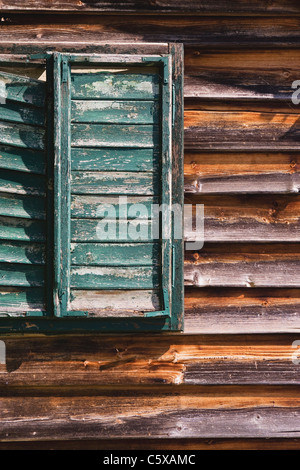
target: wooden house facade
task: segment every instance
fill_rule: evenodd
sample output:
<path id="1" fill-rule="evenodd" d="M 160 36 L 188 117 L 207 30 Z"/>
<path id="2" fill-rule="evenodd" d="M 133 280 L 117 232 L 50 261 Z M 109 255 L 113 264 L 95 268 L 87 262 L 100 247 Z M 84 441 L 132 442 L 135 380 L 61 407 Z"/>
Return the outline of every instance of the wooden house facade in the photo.
<path id="1" fill-rule="evenodd" d="M 155 56 L 159 48 L 183 50 L 184 80 L 184 198 L 186 204 L 205 204 L 204 247 L 200 250 L 184 252 L 184 326 L 182 331 L 134 332 L 36 332 L 28 319 L 26 331 L 4 331 L 0 321 L 0 340 L 5 344 L 6 360 L 0 367 L 0 448 L 185 449 L 300 449 L 300 335 L 300 265 L 299 222 L 300 156 L 298 147 L 300 135 L 298 90 L 300 86 L 300 4 L 295 0 L 248 1 L 242 0 L 180 1 L 156 0 L 108 1 L 43 0 L 35 1 L 1 0 L 0 5 L 0 53 L 11 57 L 42 49 L 54 52 L 93 54 L 101 49 L 120 48 L 127 54 L 148 48 Z M 1 155 L 0 151 L 0 173 L 1 197 L 6 198 L 1 177 Z M 0 202 L 0 217 L 13 215 L 2 213 L 6 206 Z M 179 136 L 183 124 L 179 120 L 177 131 Z"/>

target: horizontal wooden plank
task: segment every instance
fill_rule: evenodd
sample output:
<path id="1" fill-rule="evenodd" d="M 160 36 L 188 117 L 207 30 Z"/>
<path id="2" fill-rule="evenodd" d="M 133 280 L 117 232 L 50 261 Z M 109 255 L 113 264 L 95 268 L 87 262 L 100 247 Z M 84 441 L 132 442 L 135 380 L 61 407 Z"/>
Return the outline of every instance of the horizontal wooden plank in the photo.
<path id="1" fill-rule="evenodd" d="M 70 310 L 88 311 L 91 316 L 104 317 L 118 317 L 143 316 L 143 312 L 152 311 L 157 311 L 161 309 L 161 304 L 159 292 L 154 290 L 139 290 L 119 291 L 115 290 L 111 291 L 99 290 L 72 290 L 72 298 L 70 304 Z"/>
<path id="2" fill-rule="evenodd" d="M 120 244 L 116 243 L 112 244 L 90 243 L 73 243 L 71 246 L 71 261 L 72 265 L 113 266 L 152 266 L 155 264 L 159 264 L 160 259 L 159 256 L 161 249 L 159 244 L 147 243 Z"/>
<path id="3" fill-rule="evenodd" d="M 0 191 L 6 193 L 12 193 L 16 194 L 44 196 L 46 184 L 45 183 L 45 177 L 40 175 L 28 175 L 27 173 L 8 170 L 2 170 L 0 178 Z"/>
<path id="4" fill-rule="evenodd" d="M 24 315 L 27 311 L 38 311 L 45 310 L 45 292 L 43 288 L 37 287 L 27 287 L 23 288 L 19 287 L 1 287 L 0 292 L 0 316 L 20 316 Z"/>
<path id="5" fill-rule="evenodd" d="M 72 122 L 87 123 L 94 123 L 143 124 L 151 124 L 158 123 L 159 117 L 159 107 L 158 102 L 152 101 L 111 101 L 107 100 L 103 101 L 95 101 L 87 100 L 83 101 L 77 100 L 72 100 L 71 118 Z"/>
<path id="6" fill-rule="evenodd" d="M 0 144 L 10 145 L 18 147 L 26 148 L 30 149 L 43 150 L 45 146 L 44 142 L 45 138 L 45 129 L 41 127 L 35 127 L 23 124 L 15 124 L 7 122 L 0 122 Z"/>
<path id="7" fill-rule="evenodd" d="M 180 385 L 226 385 L 227 390 L 231 384 L 249 385 L 244 390 L 244 396 L 251 396 L 250 384 L 299 385 L 299 347 L 293 347 L 293 342 L 298 339 L 297 334 L 282 335 L 167 335 L 102 335 L 96 334 L 90 335 L 28 336 L 0 336 L 5 341 L 7 353 L 6 366 L 1 366 L 0 383 L 4 387 L 19 387 L 23 392 L 30 387 L 40 387 L 44 389 L 58 386 L 57 390 L 61 395 L 63 387 L 74 388 L 82 386 L 86 397 L 88 385 L 93 390 L 97 386 L 118 385 L 123 386 L 160 384 L 160 386 L 173 384 Z"/>
<path id="8" fill-rule="evenodd" d="M 229 439 L 207 439 L 196 438 L 192 439 L 188 438 L 168 439 L 163 438 L 135 439 L 125 439 L 77 440 L 73 440 L 47 441 L 43 440 L 31 441 L 20 441 L 0 442 L 0 450 L 80 450 L 98 450 L 106 451 L 107 449 L 121 451 L 135 451 L 139 450 L 148 451 L 189 451 L 212 450 L 286 450 L 300 450 L 300 438 L 285 438 L 281 439 L 271 438 Z"/>
<path id="9" fill-rule="evenodd" d="M 184 279 L 187 286 L 192 285 L 198 287 L 246 287 L 250 288 L 259 287 L 300 287 L 300 281 L 299 271 L 300 259 L 299 246 L 295 243 L 286 245 L 278 244 L 249 245 L 245 244 L 227 244 L 224 251 L 224 246 L 215 244 L 206 244 L 205 248 L 198 252 L 187 251 L 185 256 Z"/>
<path id="10" fill-rule="evenodd" d="M 217 46 L 218 50 L 234 46 L 239 48 L 243 46 L 268 47 L 288 47 L 299 45 L 299 37 L 298 33 L 300 25 L 299 17 L 278 15 L 275 22 L 271 15 L 266 17 L 252 16 L 229 16 L 216 18 L 207 16 L 145 15 L 132 16 L 115 14 L 111 15 L 107 14 L 102 16 L 95 21 L 93 15 L 82 16 L 73 14 L 44 16 L 42 13 L 33 15 L 23 13 L 22 15 L 6 14 L 2 20 L 0 42 L 10 43 L 12 35 L 15 43 L 31 39 L 35 45 L 46 41 L 53 43 L 64 41 L 71 46 L 78 42 L 87 41 L 91 44 L 96 44 L 101 41 L 121 42 L 125 41 L 130 42 L 143 41 L 168 43 L 177 41 L 189 45 L 197 45 L 198 49 L 205 49 Z"/>
<path id="11" fill-rule="evenodd" d="M 28 219 L 0 216 L 0 239 L 3 240 L 29 241 L 36 242 L 44 242 L 46 237 L 46 224 L 42 221 L 28 220 Z"/>
<path id="12" fill-rule="evenodd" d="M 0 285 L 5 286 L 28 286 L 39 287 L 44 285 L 45 271 L 43 267 L 35 265 L 28 265 L 12 264 L 0 263 Z"/>
<path id="13" fill-rule="evenodd" d="M 159 131 L 157 127 L 150 125 L 125 125 L 109 124 L 105 125 L 89 124 L 72 124 L 71 129 L 71 143 L 73 147 L 124 147 L 147 148 L 152 148 L 158 146 L 159 140 Z"/>
<path id="14" fill-rule="evenodd" d="M 71 87 L 72 99 L 113 99 L 134 100 L 138 99 L 149 100 L 157 99 L 160 94 L 159 83 L 160 85 L 160 78 L 158 74 L 144 73 L 145 74 L 123 73 L 123 74 L 116 70 L 116 72 L 82 73 L 72 73 L 71 81 Z"/>
<path id="15" fill-rule="evenodd" d="M 4 72 L 0 71 L 0 77 L 1 93 L 4 94 L 3 98 L 12 101 L 23 103 L 29 103 L 39 107 L 43 107 L 45 103 L 46 88 L 44 82 L 25 77 Z"/>
<path id="16" fill-rule="evenodd" d="M 175 392 L 165 395 L 156 390 L 156 394 L 130 392 L 109 396 L 103 393 L 98 396 L 87 397 L 29 396 L 22 397 L 20 406 L 20 397 L 1 397 L 1 424 L 0 439 L 4 442 L 24 439 L 43 440 L 81 439 L 134 438 L 171 438 L 175 439 L 204 437 L 209 438 L 258 437 L 262 438 L 271 437 L 299 437 L 299 421 L 300 411 L 298 394 L 295 393 L 294 403 L 291 396 L 287 399 L 276 396 L 272 393 L 263 397 L 258 393 L 248 398 L 235 396 L 232 392 L 213 397 L 211 392 L 181 395 Z"/>
<path id="17" fill-rule="evenodd" d="M 22 218 L 44 220 L 46 216 L 45 205 L 45 200 L 40 197 L 32 197 L 20 195 L 0 193 L 0 215 L 5 216 Z"/>
<path id="18" fill-rule="evenodd" d="M 185 111 L 185 148 L 189 150 L 251 150 L 256 151 L 297 150 L 297 142 L 299 131 L 298 115 L 292 114 L 268 113 L 245 112 Z M 296 180 L 295 189 L 298 193 L 299 181 Z"/>
<path id="19" fill-rule="evenodd" d="M 11 243 L 0 241 L 0 263 L 6 263 L 37 264 L 41 265 L 45 263 L 45 247 L 41 244 L 34 244 L 26 242 L 17 242 Z"/>
<path id="20" fill-rule="evenodd" d="M 46 163 L 45 154 L 42 152 L 25 149 L 11 147 L 5 146 L 0 146 L 0 168 L 3 169 L 16 170 L 33 173 L 40 174 L 45 174 L 45 169 Z"/>
<path id="21" fill-rule="evenodd" d="M 185 333 L 194 334 L 211 334 L 272 333 L 300 333 L 300 289 L 243 289 L 221 288 L 185 288 Z"/>
<path id="22" fill-rule="evenodd" d="M 242 153 L 244 152 L 233 153 L 229 151 L 225 153 L 190 152 L 186 152 L 185 157 L 184 169 L 185 177 L 185 193 L 202 193 L 206 194 L 223 193 L 290 193 L 295 191 L 294 186 L 299 174 L 300 160 L 297 153 Z"/>
<path id="23" fill-rule="evenodd" d="M 0 115 L 2 121 L 7 121 L 27 124 L 34 125 L 43 126 L 45 123 L 45 115 L 43 110 L 39 108 L 35 108 L 28 106 L 23 105 L 19 103 L 6 103 L 4 104 L 0 104 Z"/>
<path id="24" fill-rule="evenodd" d="M 123 241 L 131 243 L 136 242 L 150 242 L 153 240 L 151 232 L 152 222 L 149 220 L 144 220 L 114 221 L 110 220 L 101 222 L 96 219 L 71 219 L 71 237 L 73 242 L 83 242 L 90 241 L 88 242 L 113 241 Z"/>
<path id="25" fill-rule="evenodd" d="M 131 195 L 159 195 L 160 191 L 159 184 L 159 174 L 148 172 L 139 173 L 135 172 L 102 172 L 80 171 L 72 171 L 71 178 L 71 190 L 72 194 L 91 194 L 95 195 L 104 194 Z"/>
<path id="26" fill-rule="evenodd" d="M 112 149 L 72 148 L 71 152 L 72 168 L 73 170 L 96 171 L 107 171 L 107 169 L 117 172 L 120 171 L 127 171 L 131 172 L 136 171 L 156 171 L 159 165 L 159 151 L 152 148 L 150 149 L 125 149 L 127 148 Z"/>
<path id="27" fill-rule="evenodd" d="M 220 195 L 218 196 L 187 196 L 185 199 L 185 204 L 204 204 L 204 236 L 205 242 L 241 242 L 245 243 L 254 242 L 299 242 L 300 234 L 299 216 L 300 210 L 300 199 L 298 195 L 276 195 L 266 195 L 263 197 L 260 195 L 249 195 L 229 196 Z M 194 240 L 196 232 L 186 227 L 185 232 L 185 240 Z"/>
<path id="28" fill-rule="evenodd" d="M 222 0 L 215 0 L 209 3 L 202 1 L 188 0 L 183 4 L 178 0 L 173 1 L 167 0 L 162 1 L 158 4 L 147 0 L 140 1 L 140 0 L 110 1 L 88 4 L 79 4 L 74 0 L 55 1 L 43 0 L 37 4 L 32 0 L 28 1 L 25 5 L 21 4 L 16 0 L 3 0 L 1 8 L 3 12 L 16 11 L 47 11 L 51 12 L 62 11 L 77 11 L 82 13 L 87 12 L 106 12 L 151 13 L 155 12 L 168 13 L 211 14 L 231 15 L 236 14 L 260 14 L 264 15 L 273 14 L 300 14 L 299 5 L 295 2 L 289 2 L 286 0 L 272 0 L 271 2 L 254 0 L 250 5 L 244 0 L 232 2 L 229 9 L 227 3 Z"/>
<path id="29" fill-rule="evenodd" d="M 293 60 L 294 54 L 293 48 L 285 50 L 267 47 L 259 49 L 255 47 L 248 50 L 243 50 L 239 47 L 234 49 L 224 50 L 217 47 L 206 50 L 193 46 L 187 46 L 185 50 L 185 88 L 184 92 L 185 98 L 191 105 L 195 104 L 200 100 L 226 100 L 252 101 L 252 105 L 259 105 L 261 101 L 272 104 L 286 102 L 288 111 L 288 105 L 292 103 L 292 96 L 295 91 L 292 87 L 292 83 L 298 79 L 298 73 L 297 66 Z M 278 112 L 278 107 L 273 110 Z"/>
<path id="30" fill-rule="evenodd" d="M 159 287 L 158 270 L 154 267 L 106 267 L 99 267 L 90 266 L 86 267 L 71 267 L 71 287 L 79 289 L 107 289 L 150 289 Z"/>
<path id="31" fill-rule="evenodd" d="M 151 213 L 152 204 L 159 204 L 159 198 L 154 196 L 126 196 L 127 208 L 125 208 L 124 200 L 124 196 L 108 196 L 102 195 L 100 196 L 88 195 L 71 195 L 71 218 L 86 218 L 90 219 L 95 218 L 103 218 L 103 212 L 101 208 L 105 204 L 110 210 L 113 206 L 117 218 L 125 216 L 129 219 L 133 219 L 137 217 L 147 219 L 151 217 Z M 144 212 L 140 211 L 139 216 L 136 212 L 139 204 L 142 204 Z M 119 207 L 123 204 L 121 211 Z M 124 209 L 124 214 L 122 212 Z"/>

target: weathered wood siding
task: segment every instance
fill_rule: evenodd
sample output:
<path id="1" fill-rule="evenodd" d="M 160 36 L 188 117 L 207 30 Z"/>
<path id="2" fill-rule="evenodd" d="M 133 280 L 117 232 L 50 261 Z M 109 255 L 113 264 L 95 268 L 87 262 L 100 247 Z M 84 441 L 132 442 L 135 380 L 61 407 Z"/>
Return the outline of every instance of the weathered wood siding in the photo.
<path id="1" fill-rule="evenodd" d="M 1 432 L 1 441 L 28 440 L 36 441 L 90 439 L 90 448 L 100 446 L 98 439 L 118 439 L 108 445 L 123 447 L 119 439 L 136 438 L 142 448 L 165 448 L 154 438 L 171 439 L 165 445 L 186 448 L 245 448 L 282 447 L 299 448 L 299 441 L 240 441 L 249 438 L 299 438 L 299 396 L 300 366 L 294 361 L 296 352 L 293 342 L 300 339 L 299 171 L 299 107 L 291 102 L 293 80 L 300 80 L 300 2 L 283 0 L 246 2 L 204 1 L 170 2 L 79 2 L 68 0 L 62 2 L 44 1 L 32 2 L 2 1 L 1 44 L 9 46 L 14 41 L 16 52 L 25 51 L 26 44 L 58 44 L 66 50 L 78 42 L 84 50 L 92 51 L 97 42 L 183 42 L 185 47 L 185 191 L 187 203 L 205 204 L 205 247 L 198 252 L 185 252 L 185 331 L 184 335 L 118 336 L 11 337 L 7 340 L 7 366 L 0 365 Z M 57 14 L 66 11 L 87 12 L 87 16 Z M 36 15 L 13 13 L 24 9 L 35 10 Z M 5 211 L 7 195 L 2 195 L 0 206 Z M 204 438 L 223 439 L 214 443 L 199 440 Z M 134 445 L 126 440 L 126 448 Z M 50 15 L 37 13 L 46 10 Z"/>

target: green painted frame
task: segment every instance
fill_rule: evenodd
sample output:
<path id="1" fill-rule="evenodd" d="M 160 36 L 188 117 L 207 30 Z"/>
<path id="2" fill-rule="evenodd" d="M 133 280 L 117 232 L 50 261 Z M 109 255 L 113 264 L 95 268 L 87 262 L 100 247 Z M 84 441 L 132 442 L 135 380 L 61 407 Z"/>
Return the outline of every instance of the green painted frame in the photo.
<path id="1" fill-rule="evenodd" d="M 164 185 L 164 202 L 183 205 L 183 45 L 173 44 L 163 45 L 163 53 L 159 55 L 146 55 L 147 44 L 140 44 L 142 51 L 136 50 L 132 53 L 123 46 L 118 54 L 119 47 L 110 44 L 106 49 L 104 45 L 99 46 L 98 56 L 85 55 L 76 49 L 70 53 L 52 52 L 47 48 L 32 51 L 29 56 L 21 55 L 8 57 L 5 50 L 5 61 L 44 60 L 50 77 L 49 92 L 55 94 L 54 105 L 50 104 L 48 112 L 54 123 L 54 127 L 48 126 L 48 153 L 54 156 L 54 170 L 52 174 L 51 155 L 48 162 L 48 178 L 54 178 L 54 198 L 51 190 L 48 195 L 48 214 L 52 214 L 48 220 L 48 256 L 54 253 L 54 262 L 52 267 L 47 266 L 47 311 L 34 316 L 27 312 L 27 319 L 22 318 L 0 319 L 0 332 L 18 332 L 25 331 L 74 333 L 79 331 L 86 332 L 92 331 L 113 332 L 183 330 L 184 293 L 183 282 L 183 240 L 175 240 L 173 222 L 170 218 L 170 214 L 165 215 L 171 226 L 170 239 L 164 241 L 163 283 L 162 288 L 164 307 L 162 311 L 145 313 L 145 318 L 136 317 L 124 318 L 80 318 L 87 313 L 82 311 L 81 316 L 68 311 L 68 297 L 70 260 L 68 256 L 61 259 L 59 254 L 70 238 L 70 224 L 65 222 L 69 220 L 70 196 L 68 185 L 62 183 L 68 178 L 70 151 L 70 132 L 62 138 L 64 123 L 69 122 L 70 107 L 67 103 L 70 88 L 69 61 L 82 63 L 99 61 L 99 55 L 106 62 L 139 64 L 156 62 L 162 66 L 165 86 L 163 88 L 163 134 L 162 146 L 164 161 L 162 168 L 164 182 L 168 182 L 167 176 L 172 173 L 172 186 Z M 107 49 L 116 57 L 109 56 L 105 53 Z M 51 232 L 51 224 L 55 226 Z M 97 53 L 93 47 L 93 54 Z M 54 316 L 48 314 L 49 310 Z"/>

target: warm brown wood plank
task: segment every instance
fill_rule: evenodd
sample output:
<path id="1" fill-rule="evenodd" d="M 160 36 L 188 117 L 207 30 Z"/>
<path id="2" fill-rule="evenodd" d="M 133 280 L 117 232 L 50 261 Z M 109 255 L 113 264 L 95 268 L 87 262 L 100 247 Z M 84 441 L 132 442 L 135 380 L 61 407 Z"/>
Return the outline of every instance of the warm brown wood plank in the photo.
<path id="1" fill-rule="evenodd" d="M 137 384 L 188 384 L 192 385 L 239 384 L 300 384 L 299 365 L 293 363 L 293 359 L 300 359 L 299 348 L 293 346 L 293 342 L 299 337 L 295 334 L 285 335 L 185 335 L 141 335 L 97 335 L 80 335 L 48 337 L 39 336 L 19 337 L 0 336 L 6 343 L 7 358 L 6 365 L 1 365 L 0 386 L 13 387 L 60 387 L 58 392 L 62 393 L 61 387 L 77 386 L 90 387 L 121 384 L 125 386 Z"/>
<path id="2" fill-rule="evenodd" d="M 105 15 L 95 21 L 94 15 L 56 15 L 46 16 L 42 14 L 29 15 L 25 13 L 19 14 L 6 13 L 1 23 L 1 32 L 0 43 L 9 43 L 14 37 L 14 43 L 30 39 L 36 44 L 47 40 L 55 43 L 63 41 L 72 42 L 84 40 L 94 44 L 100 41 L 115 41 L 182 42 L 186 45 L 197 45 L 197 49 L 217 46 L 219 50 L 231 46 L 241 47 L 246 46 L 265 47 L 269 48 L 278 47 L 289 47 L 299 44 L 299 33 L 300 21 L 297 16 L 278 16 L 275 22 L 273 17 L 246 16 L 234 17 L 183 16 L 143 15 L 136 16 L 112 15 Z"/>
<path id="3" fill-rule="evenodd" d="M 98 396 L 75 396 L 71 397 L 47 396 L 32 396 L 14 397 L 5 396 L 0 398 L 1 407 L 0 418 L 1 422 L 0 437 L 2 442 L 25 439 L 40 440 L 51 439 L 55 440 L 72 439 L 142 438 L 146 439 L 153 438 L 250 438 L 283 437 L 294 438 L 299 437 L 300 430 L 299 426 L 300 404 L 299 390 L 268 387 L 264 389 L 247 389 L 248 397 L 241 388 L 230 387 L 229 389 L 211 388 L 190 389 L 180 394 L 173 389 L 166 394 L 157 389 L 146 392 L 134 390 L 110 394 L 100 392 Z"/>
<path id="4" fill-rule="evenodd" d="M 184 166 L 185 182 L 185 193 L 202 193 L 206 194 L 223 193 L 288 193 L 293 192 L 293 188 L 298 177 L 299 173 L 300 163 L 299 154 L 294 152 L 286 153 L 257 153 L 253 152 L 249 153 L 242 152 L 234 153 L 229 151 L 225 153 L 207 152 L 185 152 Z"/>
<path id="5" fill-rule="evenodd" d="M 245 287 L 249 288 L 260 287 L 291 287 L 295 288 L 300 286 L 300 257 L 299 244 L 264 244 L 260 245 L 234 244 L 226 244 L 226 248 L 221 244 L 206 244 L 204 248 L 198 252 L 187 251 L 185 255 L 185 266 L 184 273 L 186 286 L 205 287 Z"/>
<path id="6" fill-rule="evenodd" d="M 294 114 L 245 112 L 185 111 L 185 148 L 197 150 L 249 150 L 256 151 L 297 150 L 300 131 L 299 116 Z M 299 182 L 296 182 L 296 186 L 295 191 L 298 192 Z"/>
<path id="7" fill-rule="evenodd" d="M 185 292 L 185 333 L 193 334 L 200 333 L 210 334 L 243 333 L 300 333 L 300 289 L 265 289 L 203 288 L 199 289 L 187 288 Z"/>
<path id="8" fill-rule="evenodd" d="M 206 243 L 211 242 L 241 242 L 245 243 L 254 242 L 298 242 L 300 238 L 300 227 L 299 223 L 300 205 L 300 200 L 299 196 L 293 195 L 284 196 L 280 195 L 263 195 L 248 195 L 230 196 L 221 194 L 217 196 L 186 196 L 185 200 L 185 204 L 203 204 L 205 217 L 204 226 L 204 238 Z M 188 228 L 185 229 L 185 240 L 193 240 L 195 236 Z"/>
<path id="9" fill-rule="evenodd" d="M 214 0 L 208 3 L 204 1 L 188 0 L 183 3 L 179 0 L 161 0 L 157 3 L 150 0 L 123 0 L 122 2 L 111 0 L 104 2 L 79 2 L 75 0 L 41 0 L 37 3 L 33 0 L 26 1 L 26 4 L 22 4 L 17 0 L 2 0 L 1 5 L 2 12 L 11 11 L 68 11 L 89 12 L 123 12 L 134 13 L 138 12 L 147 13 L 159 12 L 166 13 L 181 13 L 183 12 L 193 14 L 224 14 L 230 16 L 234 14 L 284 14 L 300 14 L 299 4 L 294 0 L 290 1 L 286 0 L 253 0 L 250 4 L 245 0 L 237 0 L 231 1 L 230 5 L 224 0 Z"/>

